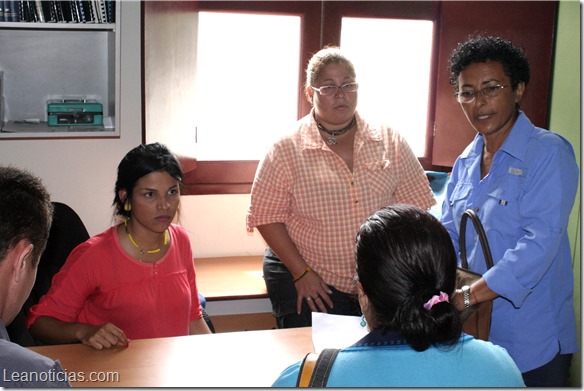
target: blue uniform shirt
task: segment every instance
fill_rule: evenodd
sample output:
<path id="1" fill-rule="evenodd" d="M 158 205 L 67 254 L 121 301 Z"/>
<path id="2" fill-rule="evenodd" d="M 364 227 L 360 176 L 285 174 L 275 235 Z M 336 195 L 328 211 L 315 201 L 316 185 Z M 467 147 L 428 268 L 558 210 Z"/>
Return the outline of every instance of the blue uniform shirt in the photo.
<path id="1" fill-rule="evenodd" d="M 454 346 L 432 346 L 422 352 L 415 351 L 402 337 L 391 332 L 384 333 L 379 330 L 374 330 L 352 346 L 341 350 L 332 365 L 327 387 L 523 387 L 524 383 L 520 371 L 504 349 L 489 342 L 474 339 L 464 333 Z M 302 362 L 298 362 L 285 369 L 272 387 L 295 387 Z"/>
<path id="2" fill-rule="evenodd" d="M 535 127 L 522 111 L 506 140 L 494 156 L 490 172 L 481 180 L 480 169 L 484 138 L 479 134 L 455 162 L 442 209 L 442 222 L 450 234 L 457 251 L 461 213 L 470 208 L 476 211 L 483 224 L 492 252 L 494 267 L 487 272 L 480 243 L 471 223 L 467 223 L 466 244 L 470 268 L 482 274 L 489 288 L 501 296 L 493 301 L 493 312 L 490 341 L 506 348 L 522 372 L 537 368 L 552 360 L 557 353 L 568 354 L 577 351 L 576 328 L 573 301 L 573 273 L 570 246 L 566 230 L 578 184 L 578 169 L 572 147 L 568 141 L 553 132 Z"/>
<path id="3" fill-rule="evenodd" d="M 10 342 L 5 326 L 0 319 L 0 387 L 13 388 L 43 388 L 54 387 L 58 388 L 71 387 L 67 374 L 63 369 L 59 361 L 55 361 L 14 343 Z"/>

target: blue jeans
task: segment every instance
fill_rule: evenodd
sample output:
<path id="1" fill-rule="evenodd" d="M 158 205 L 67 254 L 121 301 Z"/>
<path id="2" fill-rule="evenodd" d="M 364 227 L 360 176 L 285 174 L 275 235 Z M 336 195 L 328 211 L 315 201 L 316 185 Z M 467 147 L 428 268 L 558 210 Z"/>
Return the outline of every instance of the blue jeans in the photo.
<path id="1" fill-rule="evenodd" d="M 573 354 L 558 354 L 550 362 L 540 367 L 521 374 L 527 387 L 568 387 L 569 373 Z"/>
<path id="2" fill-rule="evenodd" d="M 306 303 L 306 301 L 303 301 L 301 313 L 297 314 L 297 293 L 295 285 L 293 281 L 293 276 L 272 250 L 267 248 L 264 255 L 263 268 L 263 273 L 268 293 L 272 306 L 272 312 L 275 317 L 278 328 L 308 327 L 312 325 L 311 320 L 311 310 Z M 361 310 L 356 296 L 342 292 L 329 285 L 329 287 L 333 293 L 330 296 L 335 308 L 330 308 L 325 304 L 328 313 L 332 314 L 361 316 Z"/>

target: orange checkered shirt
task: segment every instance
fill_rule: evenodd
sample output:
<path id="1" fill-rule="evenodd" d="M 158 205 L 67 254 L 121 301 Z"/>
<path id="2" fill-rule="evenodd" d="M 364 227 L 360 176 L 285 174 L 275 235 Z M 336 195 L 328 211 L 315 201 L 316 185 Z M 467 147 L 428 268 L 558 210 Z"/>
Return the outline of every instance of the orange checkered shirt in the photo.
<path id="1" fill-rule="evenodd" d="M 353 173 L 342 159 L 328 147 L 321 137 L 311 114 L 298 121 L 299 129 L 274 144 L 258 167 L 251 193 L 251 201 L 246 218 L 247 229 L 251 231 L 257 226 L 274 223 L 284 223 L 290 236 L 307 264 L 322 277 L 325 282 L 343 292 L 355 293 L 355 238 L 359 227 L 374 212 L 384 206 L 400 203 L 413 204 L 427 210 L 436 203 L 424 171 L 407 143 L 399 133 L 388 127 L 369 124 L 356 114 L 358 128 L 355 135 Z"/>

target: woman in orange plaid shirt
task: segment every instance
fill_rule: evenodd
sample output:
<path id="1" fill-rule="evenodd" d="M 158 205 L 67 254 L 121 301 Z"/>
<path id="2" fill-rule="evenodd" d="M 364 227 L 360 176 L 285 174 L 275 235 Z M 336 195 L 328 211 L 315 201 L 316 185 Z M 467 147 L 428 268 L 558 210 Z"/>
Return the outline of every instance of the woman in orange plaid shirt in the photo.
<path id="1" fill-rule="evenodd" d="M 413 204 L 427 210 L 436 203 L 424 171 L 407 143 L 399 133 L 385 125 L 369 123 L 356 112 L 358 84 L 353 64 L 337 47 L 327 47 L 316 53 L 309 62 L 306 72 L 305 95 L 313 107 L 310 114 L 299 120 L 294 131 L 274 144 L 258 167 L 251 194 L 251 200 L 246 223 L 249 231 L 256 227 L 268 245 L 264 259 L 264 276 L 274 314 L 279 328 L 311 326 L 311 311 L 350 315 L 362 315 L 356 298 L 354 249 L 357 230 L 370 214 L 384 206 L 400 203 Z"/>

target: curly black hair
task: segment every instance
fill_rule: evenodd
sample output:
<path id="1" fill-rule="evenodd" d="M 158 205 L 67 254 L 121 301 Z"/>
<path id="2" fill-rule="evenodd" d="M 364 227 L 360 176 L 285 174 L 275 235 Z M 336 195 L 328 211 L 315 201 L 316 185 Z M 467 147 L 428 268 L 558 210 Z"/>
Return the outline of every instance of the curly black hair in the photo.
<path id="1" fill-rule="evenodd" d="M 452 53 L 449 63 L 450 83 L 456 90 L 458 87 L 458 78 L 461 72 L 473 63 L 480 63 L 489 61 L 495 61 L 502 64 L 505 74 L 510 77 L 513 90 L 515 90 L 518 84 L 524 82 L 526 86 L 530 79 L 530 66 L 523 48 L 513 45 L 511 42 L 500 37 L 478 35 L 469 37 L 464 43 L 460 43 Z"/>

